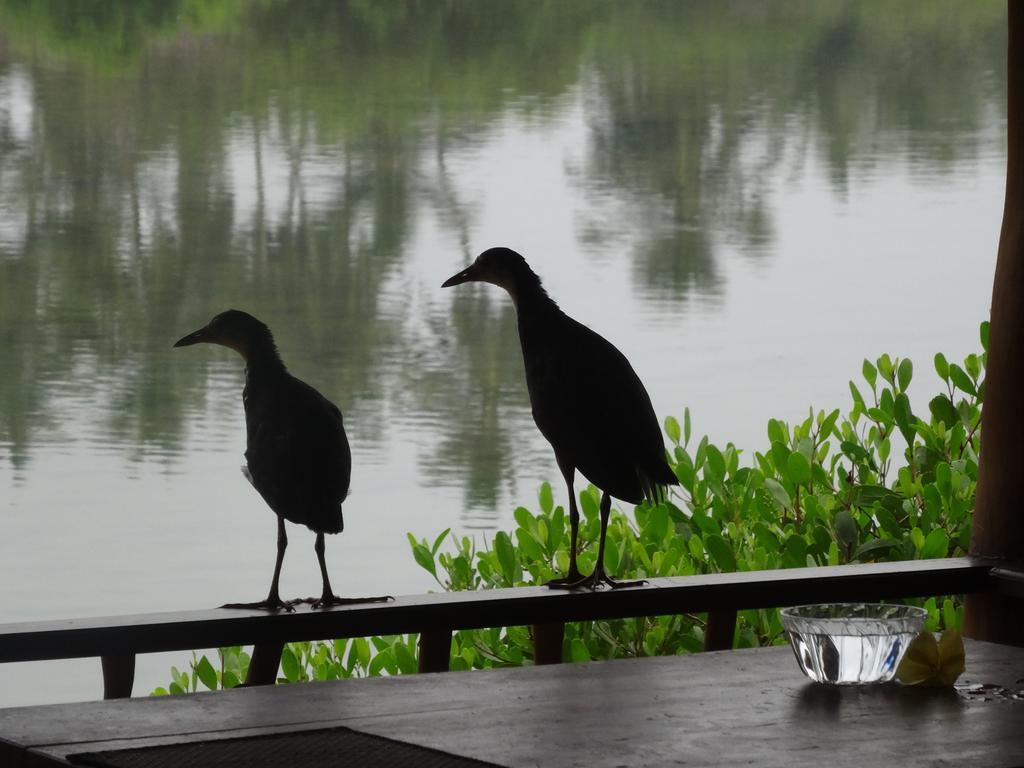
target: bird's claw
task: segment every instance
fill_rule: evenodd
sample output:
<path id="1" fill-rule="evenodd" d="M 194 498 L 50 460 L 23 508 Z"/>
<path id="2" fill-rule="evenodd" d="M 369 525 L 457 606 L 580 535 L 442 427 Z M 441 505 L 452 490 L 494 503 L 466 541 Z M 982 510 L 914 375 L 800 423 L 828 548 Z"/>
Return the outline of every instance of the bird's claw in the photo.
<path id="1" fill-rule="evenodd" d="M 590 577 L 583 577 L 578 570 L 571 569 L 565 577 L 557 578 L 545 582 L 544 586 L 553 589 L 574 589 L 582 585 L 585 580 Z"/>
<path id="2" fill-rule="evenodd" d="M 390 596 L 379 596 L 355 598 L 344 598 L 329 593 L 316 598 L 312 597 L 290 601 L 291 605 L 302 604 L 308 604 L 314 609 L 365 603 L 375 603 L 390 602 L 394 601 L 394 597 Z"/>
<path id="3" fill-rule="evenodd" d="M 227 609 L 235 609 L 266 610 L 276 612 L 282 610 L 291 613 L 296 609 L 293 606 L 296 601 L 283 601 L 278 598 L 268 598 L 264 600 L 252 603 L 230 603 L 220 606 L 220 608 Z"/>
<path id="4" fill-rule="evenodd" d="M 572 573 L 565 577 L 547 582 L 545 586 L 555 589 L 571 589 L 588 588 L 593 591 L 602 586 L 606 586 L 613 590 L 617 589 L 647 585 L 647 580 L 619 581 L 608 576 L 601 570 L 597 570 L 588 576 L 580 576 L 577 571 L 575 579 Z"/>

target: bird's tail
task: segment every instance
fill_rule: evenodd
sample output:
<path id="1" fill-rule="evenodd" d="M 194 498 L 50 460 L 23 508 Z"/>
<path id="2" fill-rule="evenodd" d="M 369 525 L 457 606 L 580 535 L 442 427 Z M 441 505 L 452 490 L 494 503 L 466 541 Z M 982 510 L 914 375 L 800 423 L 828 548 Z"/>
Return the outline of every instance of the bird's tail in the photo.
<path id="1" fill-rule="evenodd" d="M 669 486 L 679 485 L 678 479 L 673 471 L 663 460 L 651 473 L 640 471 L 639 475 L 645 498 L 650 504 L 659 504 L 667 499 Z"/>

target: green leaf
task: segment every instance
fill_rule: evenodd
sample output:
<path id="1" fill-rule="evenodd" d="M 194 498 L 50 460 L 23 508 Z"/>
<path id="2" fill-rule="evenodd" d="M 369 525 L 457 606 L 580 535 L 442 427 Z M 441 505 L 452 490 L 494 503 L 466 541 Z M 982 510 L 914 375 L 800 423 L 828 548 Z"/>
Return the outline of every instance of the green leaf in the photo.
<path id="1" fill-rule="evenodd" d="M 281 654 L 281 668 L 284 675 L 288 682 L 293 683 L 299 681 L 301 673 L 300 665 L 298 660 L 290 647 L 286 645 Z"/>
<path id="2" fill-rule="evenodd" d="M 948 428 L 959 422 L 959 417 L 953 404 L 949 397 L 945 394 L 934 397 L 929 403 L 929 408 L 935 421 L 943 423 Z"/>
<path id="3" fill-rule="evenodd" d="M 857 486 L 853 490 L 852 505 L 859 507 L 870 507 L 874 502 L 879 502 L 886 506 L 899 502 L 900 497 L 891 490 L 883 486 L 868 485 L 866 484 Z"/>
<path id="4" fill-rule="evenodd" d="M 784 508 L 788 508 L 791 504 L 791 500 L 789 495 L 785 488 L 776 480 L 772 478 L 766 478 L 764 482 L 765 487 L 776 502 Z"/>
<path id="5" fill-rule="evenodd" d="M 674 468 L 675 475 L 679 480 L 681 484 L 688 492 L 692 493 L 696 479 L 696 474 L 691 460 L 688 454 L 683 449 L 677 449 L 677 454 L 678 460 Z"/>
<path id="6" fill-rule="evenodd" d="M 961 367 L 956 364 L 950 364 L 949 370 L 951 379 L 956 387 L 965 393 L 973 396 L 977 396 L 977 390 L 973 382 L 965 371 Z"/>
<path id="7" fill-rule="evenodd" d="M 946 629 L 959 629 L 958 625 L 957 614 L 954 603 L 951 599 L 947 598 L 943 601 L 942 610 L 942 614 L 944 623 Z"/>
<path id="8" fill-rule="evenodd" d="M 857 548 L 851 559 L 863 562 L 869 562 L 880 556 L 886 555 L 894 549 L 901 547 L 901 542 L 894 539 L 876 539 L 864 543 Z"/>
<path id="9" fill-rule="evenodd" d="M 565 533 L 565 514 L 562 507 L 558 507 L 551 516 L 548 532 L 547 551 L 552 554 L 562 545 Z"/>
<path id="10" fill-rule="evenodd" d="M 516 532 L 516 536 L 520 550 L 528 559 L 542 562 L 546 560 L 546 554 L 542 545 L 529 530 L 519 528 Z"/>
<path id="11" fill-rule="evenodd" d="M 834 409 L 831 413 L 826 416 L 819 428 L 819 435 L 822 440 L 830 436 L 840 415 L 840 409 Z"/>
<path id="12" fill-rule="evenodd" d="M 676 418 L 672 416 L 668 416 L 665 420 L 664 425 L 666 433 L 672 442 L 677 445 L 680 443 L 681 434 L 680 425 Z"/>
<path id="13" fill-rule="evenodd" d="M 797 534 L 793 534 L 787 538 L 783 555 L 783 565 L 790 568 L 797 567 L 804 567 L 807 563 L 807 544 L 805 540 Z"/>
<path id="14" fill-rule="evenodd" d="M 945 356 L 941 352 L 934 355 L 934 365 L 936 372 L 941 379 L 947 380 L 949 376 L 949 364 Z"/>
<path id="15" fill-rule="evenodd" d="M 726 472 L 726 463 L 723 455 L 717 447 L 709 444 L 706 450 L 706 457 L 707 461 L 706 468 L 711 470 L 718 479 L 724 479 Z"/>
<path id="16" fill-rule="evenodd" d="M 208 659 L 204 654 L 194 668 L 201 682 L 210 690 L 217 690 L 218 686 L 218 678 L 217 673 Z"/>
<path id="17" fill-rule="evenodd" d="M 900 392 L 896 397 L 894 403 L 894 415 L 896 423 L 901 433 L 908 445 L 912 445 L 916 432 L 912 425 L 915 420 L 912 413 L 909 398 L 904 392 Z"/>
<path id="18" fill-rule="evenodd" d="M 350 652 L 350 658 L 354 652 L 355 659 L 361 667 L 366 668 L 370 664 L 371 656 L 370 647 L 366 638 L 356 638 L 353 640 L 352 649 Z"/>
<path id="19" fill-rule="evenodd" d="M 772 441 L 770 451 L 773 465 L 780 476 L 784 479 L 789 479 L 788 474 L 788 461 L 791 451 L 785 444 L 779 441 Z"/>
<path id="20" fill-rule="evenodd" d="M 711 534 L 704 537 L 704 545 L 721 572 L 732 572 L 736 570 L 736 560 L 731 548 L 722 536 L 715 534 Z"/>
<path id="21" fill-rule="evenodd" d="M 433 555 L 429 549 L 421 543 L 415 542 L 412 548 L 415 561 L 423 568 L 436 577 L 436 567 Z"/>
<path id="22" fill-rule="evenodd" d="M 591 656 L 584 641 L 579 638 L 574 638 L 570 644 L 570 651 L 569 655 L 572 662 L 586 662 L 591 660 Z"/>
<path id="23" fill-rule="evenodd" d="M 539 497 L 539 503 L 541 508 L 545 514 L 550 514 L 554 506 L 552 489 L 549 483 L 545 482 L 540 486 Z"/>
<path id="24" fill-rule="evenodd" d="M 374 656 L 368 667 L 368 675 L 373 676 L 379 676 L 382 670 L 397 669 L 392 652 L 390 648 L 386 648 Z"/>
<path id="25" fill-rule="evenodd" d="M 580 508 L 584 518 L 588 520 L 592 520 L 597 519 L 599 512 L 599 503 L 594 494 L 590 493 L 588 489 L 581 492 L 579 495 Z"/>
<path id="26" fill-rule="evenodd" d="M 399 640 L 394 643 L 391 649 L 397 664 L 399 671 L 404 674 L 412 674 L 416 672 L 418 668 L 418 664 L 414 655 L 403 642 Z"/>
<path id="27" fill-rule="evenodd" d="M 907 388 L 912 378 L 913 372 L 913 365 L 910 359 L 903 359 L 900 363 L 897 369 L 897 377 L 899 390 L 904 392 Z"/>
<path id="28" fill-rule="evenodd" d="M 690 411 L 687 406 L 684 410 L 684 445 L 688 445 L 691 435 L 691 420 Z"/>
<path id="29" fill-rule="evenodd" d="M 945 557 L 948 551 L 948 536 L 945 530 L 941 528 L 936 528 L 929 533 L 925 539 L 924 543 L 919 552 L 921 559 L 928 559 Z"/>
<path id="30" fill-rule="evenodd" d="M 859 390 L 851 379 L 849 383 L 852 398 L 854 401 L 855 405 L 859 406 L 863 411 L 866 407 L 865 402 Z"/>
<path id="31" fill-rule="evenodd" d="M 513 513 L 513 516 L 518 525 L 523 529 L 528 531 L 532 530 L 536 527 L 533 515 L 525 508 L 520 506 L 515 509 Z"/>
<path id="32" fill-rule="evenodd" d="M 436 555 L 443 541 L 449 534 L 451 530 L 450 528 L 445 528 L 436 538 L 431 548 L 431 554 Z"/>
<path id="33" fill-rule="evenodd" d="M 988 351 L 989 343 L 990 321 L 983 321 L 980 326 L 979 333 L 980 331 L 980 340 L 983 350 Z"/>
<path id="34" fill-rule="evenodd" d="M 503 531 L 499 531 L 494 538 L 493 546 L 496 554 L 503 574 L 507 583 L 514 584 L 516 571 L 516 560 L 515 551 L 510 538 L 507 533 Z"/>
<path id="35" fill-rule="evenodd" d="M 811 465 L 807 458 L 801 453 L 797 452 L 791 452 L 787 459 L 788 477 L 795 484 L 800 485 L 804 485 L 810 482 L 811 476 Z"/>
<path id="36" fill-rule="evenodd" d="M 855 544 L 857 542 L 859 535 L 858 527 L 851 513 L 845 509 L 841 509 L 836 513 L 834 523 L 837 540 L 848 546 Z"/>
<path id="37" fill-rule="evenodd" d="M 865 359 L 862 366 L 862 375 L 872 388 L 874 389 L 877 378 L 877 369 L 871 362 Z"/>

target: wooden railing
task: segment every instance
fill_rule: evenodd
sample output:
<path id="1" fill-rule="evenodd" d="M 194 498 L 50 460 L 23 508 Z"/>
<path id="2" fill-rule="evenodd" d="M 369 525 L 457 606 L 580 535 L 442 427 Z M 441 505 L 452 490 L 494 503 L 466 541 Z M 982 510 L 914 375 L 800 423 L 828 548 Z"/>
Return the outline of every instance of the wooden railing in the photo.
<path id="1" fill-rule="evenodd" d="M 409 633 L 420 634 L 419 668 L 422 673 L 447 670 L 452 630 L 521 625 L 532 625 L 536 664 L 561 662 L 564 622 L 708 612 L 705 650 L 731 649 L 737 610 L 834 601 L 860 601 L 982 592 L 992 592 L 1024 598 L 1024 573 L 966 558 L 945 559 L 658 578 L 639 588 L 569 592 L 533 587 L 403 596 L 387 603 L 371 603 L 320 610 L 301 607 L 293 613 L 221 609 L 23 623 L 0 625 L 0 663 L 98 656 L 102 658 L 105 699 L 131 695 L 136 654 L 235 645 L 255 645 L 246 684 L 256 685 L 274 683 L 284 642 Z"/>

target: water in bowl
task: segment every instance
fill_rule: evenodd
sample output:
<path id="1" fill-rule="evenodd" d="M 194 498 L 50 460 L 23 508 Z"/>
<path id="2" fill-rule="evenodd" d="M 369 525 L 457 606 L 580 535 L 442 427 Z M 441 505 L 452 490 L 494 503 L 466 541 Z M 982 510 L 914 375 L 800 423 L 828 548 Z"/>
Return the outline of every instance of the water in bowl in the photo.
<path id="1" fill-rule="evenodd" d="M 780 614 L 801 670 L 813 681 L 835 684 L 863 684 L 891 680 L 903 655 L 924 624 L 927 614 L 923 609 L 910 606 L 870 604 L 824 604 L 783 609 Z"/>

